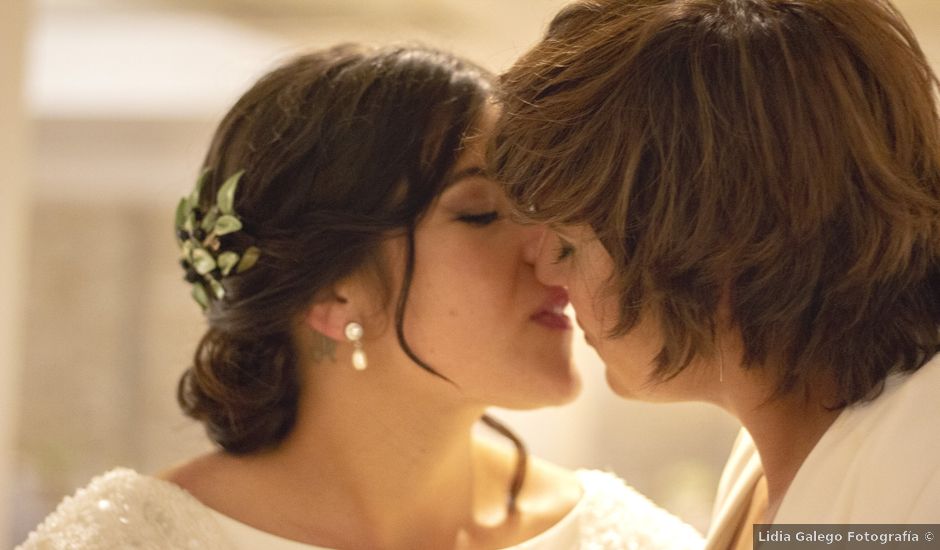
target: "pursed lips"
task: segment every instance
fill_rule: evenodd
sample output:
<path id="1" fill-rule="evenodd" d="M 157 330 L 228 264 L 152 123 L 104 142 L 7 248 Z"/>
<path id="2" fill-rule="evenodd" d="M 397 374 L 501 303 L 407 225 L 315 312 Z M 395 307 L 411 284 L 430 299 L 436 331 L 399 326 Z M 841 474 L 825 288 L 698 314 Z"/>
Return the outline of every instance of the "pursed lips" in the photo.
<path id="1" fill-rule="evenodd" d="M 549 328 L 560 330 L 570 330 L 572 327 L 571 319 L 563 312 L 569 303 L 567 291 L 561 287 L 552 287 L 550 290 L 550 296 L 546 299 L 541 308 L 529 318 Z"/>

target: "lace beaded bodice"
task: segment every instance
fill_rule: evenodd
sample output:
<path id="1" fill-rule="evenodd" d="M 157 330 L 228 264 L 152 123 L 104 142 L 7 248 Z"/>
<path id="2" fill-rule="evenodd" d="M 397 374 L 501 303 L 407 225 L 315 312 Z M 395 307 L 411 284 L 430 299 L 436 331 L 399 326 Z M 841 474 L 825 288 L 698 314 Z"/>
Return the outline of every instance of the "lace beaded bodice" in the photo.
<path id="1" fill-rule="evenodd" d="M 226 541 L 210 510 L 178 486 L 158 479 L 140 475 L 132 470 L 119 468 L 97 477 L 70 497 L 66 497 L 17 550 L 106 550 L 130 548 L 144 550 L 184 549 L 189 550 L 227 550 L 231 547 Z"/>

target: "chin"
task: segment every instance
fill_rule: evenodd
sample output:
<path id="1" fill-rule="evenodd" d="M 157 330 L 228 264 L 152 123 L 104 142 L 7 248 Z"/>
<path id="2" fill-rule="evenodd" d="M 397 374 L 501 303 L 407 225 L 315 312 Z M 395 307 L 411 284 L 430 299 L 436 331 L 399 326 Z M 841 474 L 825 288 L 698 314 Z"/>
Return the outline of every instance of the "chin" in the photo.
<path id="1" fill-rule="evenodd" d="M 564 383 L 559 385 L 557 393 L 554 394 L 552 402 L 546 404 L 545 406 L 558 406 L 567 404 L 572 402 L 580 395 L 582 387 L 582 382 L 580 374 L 573 365 L 569 367 L 568 376 Z"/>
<path id="2" fill-rule="evenodd" d="M 608 367 L 605 373 L 605 377 L 608 385 L 615 394 L 622 398 L 652 403 L 673 403 L 693 400 L 677 393 L 675 387 L 668 382 L 662 383 L 650 380 L 643 383 L 630 379 L 626 380 L 621 376 L 619 376 Z"/>
<path id="3" fill-rule="evenodd" d="M 630 377 L 626 377 L 618 373 L 608 365 L 605 372 L 606 382 L 611 390 L 617 395 L 625 399 L 644 401 L 662 401 L 656 394 L 657 384 L 650 382 L 643 383 Z"/>
<path id="4" fill-rule="evenodd" d="M 625 385 L 621 383 L 620 379 L 615 375 L 609 366 L 605 370 L 605 377 L 608 387 L 617 395 L 622 398 L 631 399 L 635 398 L 632 390 Z"/>
<path id="5" fill-rule="evenodd" d="M 564 356 L 564 357 L 555 368 L 550 369 L 552 380 L 545 385 L 551 388 L 549 392 L 553 398 L 551 402 L 546 404 L 548 406 L 563 405 L 571 402 L 580 394 L 582 387 L 582 378 L 579 370 L 572 360 L 570 349 Z"/>
<path id="6" fill-rule="evenodd" d="M 580 393 L 582 386 L 581 376 L 574 367 L 570 365 L 564 376 L 559 376 L 557 370 L 551 379 L 533 380 L 529 383 L 517 385 L 516 387 L 525 387 L 527 391 L 517 393 L 511 396 L 503 403 L 495 405 L 503 408 L 515 410 L 534 410 L 539 408 L 560 406 L 570 403 L 576 399 Z"/>

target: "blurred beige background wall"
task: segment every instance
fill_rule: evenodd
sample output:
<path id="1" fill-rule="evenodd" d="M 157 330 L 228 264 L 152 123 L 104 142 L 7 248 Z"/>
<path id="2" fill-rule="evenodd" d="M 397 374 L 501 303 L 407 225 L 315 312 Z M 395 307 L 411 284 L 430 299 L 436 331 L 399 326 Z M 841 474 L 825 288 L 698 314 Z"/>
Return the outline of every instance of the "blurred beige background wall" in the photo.
<path id="1" fill-rule="evenodd" d="M 176 198 L 189 190 L 215 122 L 254 79 L 292 52 L 350 40 L 377 43 L 418 40 L 453 50 L 499 72 L 536 40 L 562 0 L 40 0 L 26 18 L 27 0 L 5 0 L 0 23 L 0 158 L 2 189 L 0 204 L 0 244 L 4 267 L 0 272 L 0 504 L 0 548 L 18 542 L 62 498 L 96 474 L 119 464 L 150 473 L 207 447 L 199 427 L 184 419 L 175 406 L 174 387 L 204 326 L 181 278 L 170 223 Z M 522 433 L 534 452 L 566 465 L 612 469 L 657 501 L 704 530 L 719 472 L 737 428 L 732 419 L 714 408 L 698 404 L 652 405 L 626 402 L 613 397 L 603 383 L 603 366 L 579 337 L 576 352 L 585 374 L 585 393 L 570 407 L 530 412 L 496 412 Z M 900 0 L 900 4 L 936 66 L 940 59 L 940 1 Z M 29 110 L 16 107 L 23 89 Z"/>
<path id="2" fill-rule="evenodd" d="M 9 0 L 0 9 L 0 168 L 0 269 L 0 489 L 10 487 L 15 476 L 14 446 L 18 422 L 19 374 L 22 363 L 21 347 L 24 333 L 21 329 L 27 233 L 29 165 L 27 118 L 23 93 L 27 15 L 27 0 Z M 0 503 L 0 543 L 10 540 L 13 503 L 7 494 L 3 494 Z"/>

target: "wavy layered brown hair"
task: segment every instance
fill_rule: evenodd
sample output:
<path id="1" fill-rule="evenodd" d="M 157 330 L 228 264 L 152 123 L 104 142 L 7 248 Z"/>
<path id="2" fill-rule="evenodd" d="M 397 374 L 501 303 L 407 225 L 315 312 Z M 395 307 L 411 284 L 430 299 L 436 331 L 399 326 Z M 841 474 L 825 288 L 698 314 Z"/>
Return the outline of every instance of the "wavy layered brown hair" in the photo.
<path id="1" fill-rule="evenodd" d="M 877 396 L 889 372 L 916 370 L 940 349 L 940 132 L 936 102 L 937 80 L 908 26 L 890 2 L 879 0 L 586 0 L 571 5 L 556 16 L 546 36 L 501 78 L 503 110 L 490 151 L 491 168 L 527 217 L 555 224 L 590 224 L 616 264 L 609 289 L 620 299 L 621 315 L 613 335 L 627 333 L 648 312 L 656 313 L 665 342 L 657 358 L 657 375 L 664 380 L 686 368 L 696 356 L 714 353 L 718 302 L 727 293 L 733 320 L 743 337 L 745 366 L 775 369 L 780 395 L 822 373 L 838 381 L 841 406 Z"/>
<path id="2" fill-rule="evenodd" d="M 294 427 L 300 392 L 299 354 L 293 337 L 294 323 L 319 291 L 352 274 L 364 270 L 386 280 L 379 247 L 391 235 L 405 235 L 407 247 L 403 281 L 399 289 L 384 288 L 388 309 L 393 312 L 399 344 L 418 366 L 440 376 L 412 352 L 402 330 L 415 261 L 414 228 L 446 184 L 465 139 L 474 134 L 491 94 L 492 76 L 480 67 L 446 53 L 418 46 L 372 49 L 355 45 L 344 45 L 294 58 L 263 77 L 238 100 L 218 126 L 204 163 L 207 175 L 199 200 L 207 211 L 227 177 L 243 170 L 234 206 L 245 227 L 223 237 L 225 250 L 242 250 L 255 245 L 262 253 L 252 269 L 223 277 L 224 299 L 212 299 L 206 311 L 209 327 L 196 349 L 193 365 L 181 376 L 177 399 L 186 413 L 204 424 L 211 440 L 230 453 L 250 453 L 279 445 Z M 512 440 L 520 457 L 508 499 L 511 508 L 525 476 L 526 452 L 520 440 L 494 419 L 484 416 L 483 421 Z"/>

